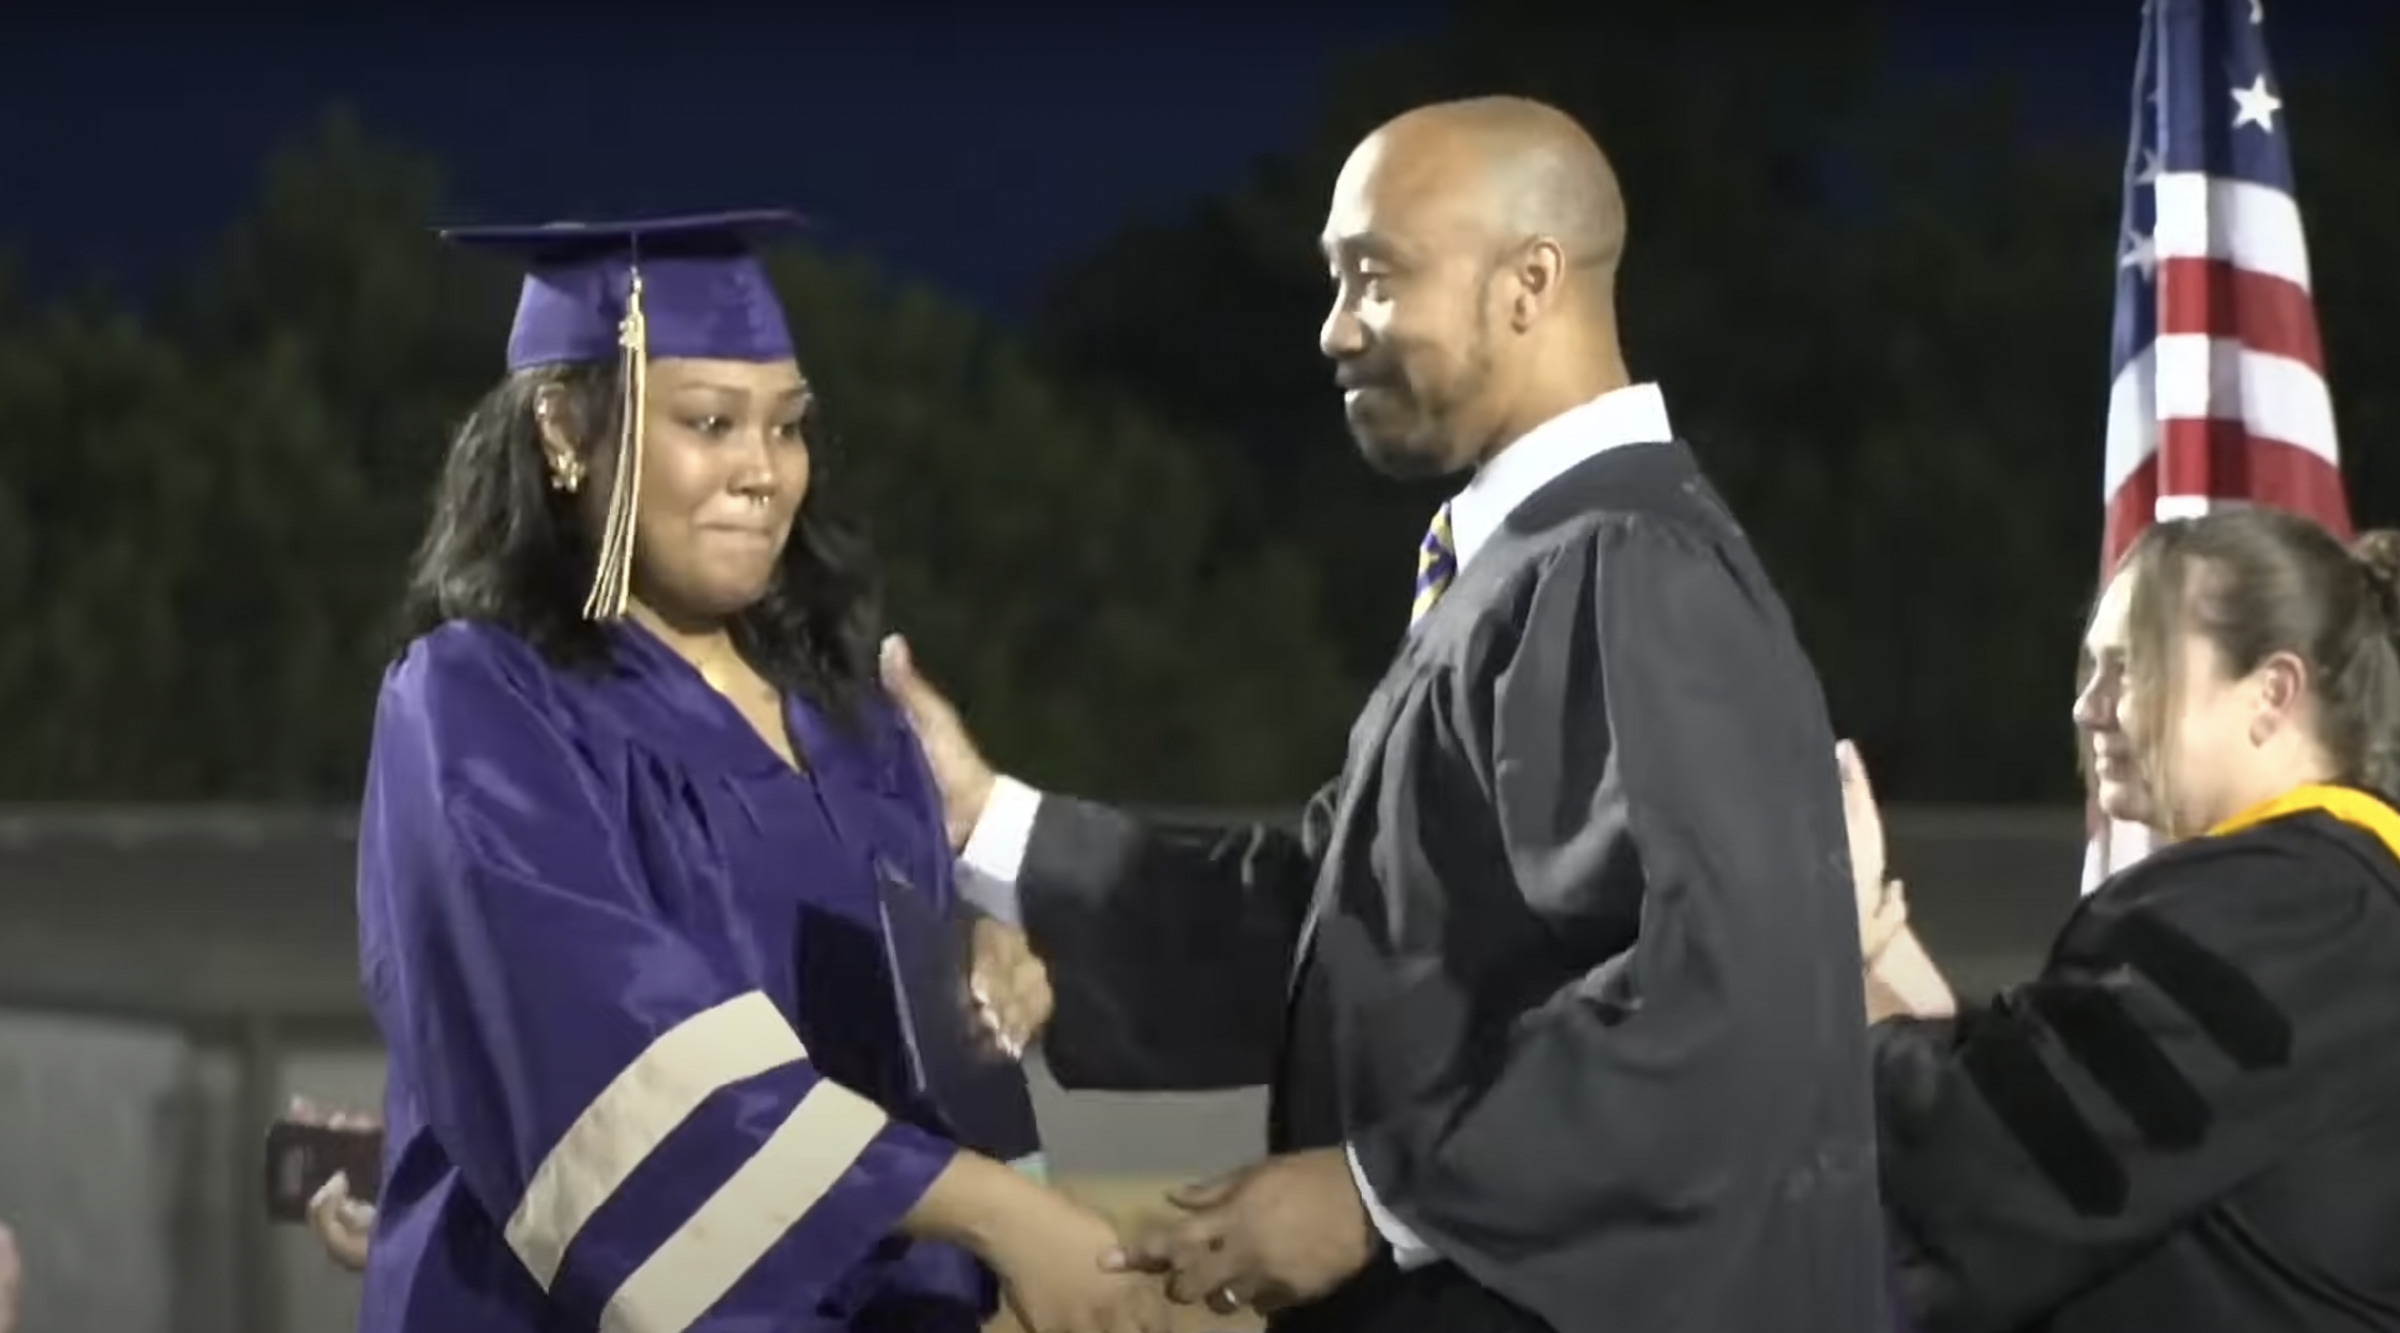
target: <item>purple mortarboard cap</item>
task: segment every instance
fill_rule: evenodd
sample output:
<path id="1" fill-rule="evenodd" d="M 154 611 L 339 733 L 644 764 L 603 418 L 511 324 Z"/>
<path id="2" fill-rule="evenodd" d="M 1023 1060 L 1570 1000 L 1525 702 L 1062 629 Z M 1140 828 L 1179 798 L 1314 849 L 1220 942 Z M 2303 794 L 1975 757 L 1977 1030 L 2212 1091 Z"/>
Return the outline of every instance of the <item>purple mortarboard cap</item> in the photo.
<path id="1" fill-rule="evenodd" d="M 440 233 L 449 242 L 518 261 L 527 271 L 507 351 L 508 370 L 558 364 L 610 362 L 621 356 L 619 336 L 635 269 L 641 274 L 647 357 L 654 359 L 692 358 L 759 362 L 787 359 L 795 355 L 783 309 L 753 248 L 758 241 L 803 227 L 799 214 L 757 209 L 634 221 L 453 228 Z"/>

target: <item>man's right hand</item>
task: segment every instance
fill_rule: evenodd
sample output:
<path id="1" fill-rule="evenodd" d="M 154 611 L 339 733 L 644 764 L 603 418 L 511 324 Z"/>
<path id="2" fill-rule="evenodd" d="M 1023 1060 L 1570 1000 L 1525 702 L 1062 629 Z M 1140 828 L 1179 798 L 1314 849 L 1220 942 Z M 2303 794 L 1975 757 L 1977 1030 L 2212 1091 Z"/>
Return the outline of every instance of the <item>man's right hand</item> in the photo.
<path id="1" fill-rule="evenodd" d="M 880 671 L 884 686 L 903 709 L 926 754 L 943 798 L 948 835 L 954 852 L 961 851 L 979 821 L 997 777 L 965 727 L 954 705 L 919 673 L 906 640 L 894 634 L 883 641 L 880 654 Z"/>
<path id="2" fill-rule="evenodd" d="M 1066 1197 L 1053 1195 L 1043 1205 L 1038 1216 L 1025 1216 L 993 1240 L 984 1256 L 1000 1278 L 1007 1306 L 1029 1333 L 1170 1333 L 1174 1320 L 1160 1280 L 1138 1273 L 1104 1271 L 1102 1259 L 1120 1245 L 1118 1231 L 1106 1219 Z"/>
<path id="3" fill-rule="evenodd" d="M 986 917 L 974 921 L 970 988 L 985 1027 L 1012 1058 L 1019 1058 L 1048 1024 L 1056 1006 L 1046 968 L 1020 929 Z"/>

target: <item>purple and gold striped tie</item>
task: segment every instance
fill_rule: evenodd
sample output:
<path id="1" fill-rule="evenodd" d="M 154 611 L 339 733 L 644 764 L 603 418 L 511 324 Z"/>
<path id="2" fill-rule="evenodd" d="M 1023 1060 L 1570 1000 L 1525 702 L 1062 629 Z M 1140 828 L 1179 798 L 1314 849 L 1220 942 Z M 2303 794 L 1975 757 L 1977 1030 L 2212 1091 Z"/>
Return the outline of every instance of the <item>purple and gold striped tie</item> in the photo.
<path id="1" fill-rule="evenodd" d="M 1411 621 L 1412 628 L 1428 612 L 1454 579 L 1459 569 L 1452 535 L 1450 506 L 1446 502 L 1436 513 L 1421 544 Z"/>

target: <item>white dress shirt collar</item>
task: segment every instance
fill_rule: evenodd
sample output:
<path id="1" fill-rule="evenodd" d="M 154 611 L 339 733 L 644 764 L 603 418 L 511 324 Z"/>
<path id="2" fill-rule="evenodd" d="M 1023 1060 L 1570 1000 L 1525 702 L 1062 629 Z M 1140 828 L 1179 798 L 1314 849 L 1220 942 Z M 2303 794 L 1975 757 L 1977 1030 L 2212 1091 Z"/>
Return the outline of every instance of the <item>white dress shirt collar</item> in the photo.
<path id="1" fill-rule="evenodd" d="M 1552 481 L 1597 454 L 1622 445 L 1671 441 L 1673 437 L 1661 390 L 1655 383 L 1639 383 L 1611 391 L 1537 426 L 1496 455 L 1450 503 L 1450 526 L 1457 565 L 1462 570 L 1516 508 Z"/>

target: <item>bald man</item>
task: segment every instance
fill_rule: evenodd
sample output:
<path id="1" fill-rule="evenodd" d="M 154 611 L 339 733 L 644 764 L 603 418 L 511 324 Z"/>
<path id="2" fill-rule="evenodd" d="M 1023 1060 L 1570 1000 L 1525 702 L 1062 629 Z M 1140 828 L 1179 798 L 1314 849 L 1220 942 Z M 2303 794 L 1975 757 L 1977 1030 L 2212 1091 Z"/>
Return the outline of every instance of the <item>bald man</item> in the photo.
<path id="1" fill-rule="evenodd" d="M 886 678 L 918 720 L 988 910 L 1021 920 L 1056 995 L 1043 1037 L 1050 1068 L 1067 1085 L 1150 1091 L 1271 1084 L 1270 1157 L 1178 1195 L 1174 1224 L 1129 1241 L 1124 1260 L 1162 1272 L 1175 1299 L 1268 1311 L 1275 1330 L 1359 1333 L 1875 1333 L 1886 1320 L 1858 940 L 1834 744 L 1817 679 L 1751 546 L 1672 429 L 1659 387 L 1632 381 L 1617 340 L 1612 286 L 1625 239 L 1625 212 L 1608 162 L 1568 116 L 1529 101 L 1489 99 L 1422 108 L 1377 130 L 1342 168 L 1321 240 L 1335 295 L 1319 337 L 1368 462 L 1397 477 L 1470 476 L 1425 537 L 1406 639 L 1354 728 L 1341 775 L 1313 801 L 1299 831 L 1170 822 L 1031 789 L 992 773 L 943 699 L 892 652 Z"/>

